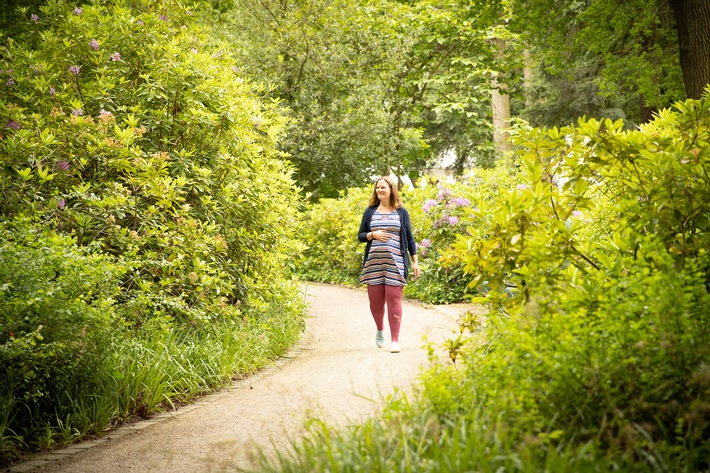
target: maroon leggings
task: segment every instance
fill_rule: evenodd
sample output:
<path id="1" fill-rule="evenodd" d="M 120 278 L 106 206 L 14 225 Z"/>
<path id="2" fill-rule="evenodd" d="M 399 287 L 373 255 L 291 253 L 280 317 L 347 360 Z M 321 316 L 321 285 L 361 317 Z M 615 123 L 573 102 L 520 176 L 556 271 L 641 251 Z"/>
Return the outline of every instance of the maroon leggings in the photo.
<path id="1" fill-rule="evenodd" d="M 376 324 L 378 330 L 384 330 L 384 320 L 385 304 L 387 305 L 388 315 L 388 319 L 391 335 L 391 340 L 397 343 L 401 323 L 403 286 L 391 286 L 382 284 L 380 285 L 368 285 L 367 287 L 370 305 L 370 309 Z"/>

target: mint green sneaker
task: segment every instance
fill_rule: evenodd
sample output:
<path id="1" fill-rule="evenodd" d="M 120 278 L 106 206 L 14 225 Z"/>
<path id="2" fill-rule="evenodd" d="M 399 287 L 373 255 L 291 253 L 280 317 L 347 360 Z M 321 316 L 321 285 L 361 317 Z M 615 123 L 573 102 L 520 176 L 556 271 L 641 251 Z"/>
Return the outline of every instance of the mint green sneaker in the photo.
<path id="1" fill-rule="evenodd" d="M 376 335 L 376 344 L 378 348 L 380 348 L 384 347 L 385 343 L 385 341 L 384 330 L 377 330 Z"/>

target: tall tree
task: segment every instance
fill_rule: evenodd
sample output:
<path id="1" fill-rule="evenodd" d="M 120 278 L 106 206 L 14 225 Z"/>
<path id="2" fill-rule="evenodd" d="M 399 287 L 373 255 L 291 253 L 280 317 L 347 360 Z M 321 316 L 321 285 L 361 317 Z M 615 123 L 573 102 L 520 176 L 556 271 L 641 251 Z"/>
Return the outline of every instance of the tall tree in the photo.
<path id="1" fill-rule="evenodd" d="M 269 95 L 281 102 L 291 120 L 289 130 L 281 145 L 285 155 L 295 168 L 297 181 L 314 199 L 324 196 L 336 196 L 340 190 L 366 182 L 375 174 L 386 174 L 417 168 L 417 160 L 425 146 L 417 129 L 409 128 L 405 109 L 393 114 L 386 95 L 396 64 L 403 61 L 400 37 L 393 36 L 389 17 L 395 14 L 396 6 L 382 8 L 365 2 L 342 0 L 312 0 L 304 1 L 274 0 L 236 0 L 234 9 L 224 17 L 225 35 L 232 39 L 234 52 L 243 65 L 244 73 L 256 81 L 270 84 Z"/>
<path id="2" fill-rule="evenodd" d="M 494 0 L 458 1 L 426 0 L 412 3 L 410 24 L 416 24 L 419 36 L 413 45 L 408 65 L 405 69 L 408 87 L 399 90 L 412 100 L 412 106 L 417 108 L 434 156 L 446 153 L 455 153 L 454 170 L 459 173 L 468 165 L 491 165 L 497 154 L 505 150 L 504 129 L 509 126 L 509 94 L 518 94 L 521 66 L 521 51 L 519 42 L 506 26 L 508 11 L 505 2 Z M 498 146 L 494 146 L 494 137 L 499 137 Z"/>
<path id="3" fill-rule="evenodd" d="M 612 116 L 624 118 L 630 125 L 650 119 L 654 111 L 685 97 L 674 16 L 669 3 L 662 0 L 591 0 L 585 3 L 568 0 L 517 0 L 513 28 L 522 35 L 531 46 L 534 59 L 539 66 L 540 77 L 547 77 L 548 86 L 557 83 L 559 87 L 543 99 L 543 104 L 550 104 L 555 95 L 562 106 L 578 106 L 577 111 L 561 112 L 561 116 L 577 115 Z M 586 100 L 579 102 L 579 98 L 587 96 Z"/>
<path id="4" fill-rule="evenodd" d="M 700 99 L 704 90 L 710 83 L 710 1 L 704 0 L 669 0 L 675 15 L 675 21 L 678 34 L 678 39 L 680 60 L 686 92 L 689 98 Z"/>

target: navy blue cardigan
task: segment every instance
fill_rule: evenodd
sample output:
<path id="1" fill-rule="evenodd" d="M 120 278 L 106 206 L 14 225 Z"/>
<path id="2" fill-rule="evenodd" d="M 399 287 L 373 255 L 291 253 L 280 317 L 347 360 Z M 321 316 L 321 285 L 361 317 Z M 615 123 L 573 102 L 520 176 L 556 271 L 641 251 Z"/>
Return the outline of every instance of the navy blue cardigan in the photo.
<path id="1" fill-rule="evenodd" d="M 405 275 L 405 281 L 408 277 L 409 259 L 407 252 L 412 256 L 417 254 L 417 246 L 412 233 L 410 219 L 407 211 L 404 207 L 400 207 L 396 210 L 399 215 L 401 224 L 399 235 L 400 241 L 400 248 L 403 256 Z M 358 238 L 360 242 L 367 242 L 363 262 L 363 267 L 367 259 L 373 241 L 367 239 L 367 235 L 371 230 L 370 228 L 372 217 L 378 206 L 370 206 L 365 209 L 362 219 L 358 234 Z"/>

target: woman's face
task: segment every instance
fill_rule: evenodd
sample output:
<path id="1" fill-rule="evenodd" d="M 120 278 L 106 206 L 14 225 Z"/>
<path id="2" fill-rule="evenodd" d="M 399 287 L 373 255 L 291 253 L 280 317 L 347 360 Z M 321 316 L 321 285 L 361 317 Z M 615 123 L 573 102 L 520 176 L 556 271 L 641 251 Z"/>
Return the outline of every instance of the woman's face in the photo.
<path id="1" fill-rule="evenodd" d="M 390 200 L 391 190 L 388 183 L 384 180 L 378 180 L 376 184 L 375 191 L 381 203 L 389 204 Z"/>

